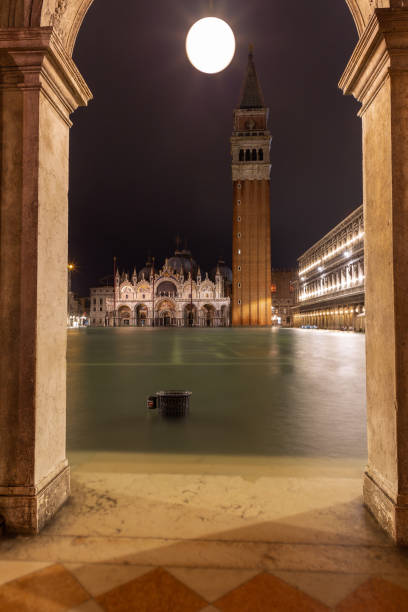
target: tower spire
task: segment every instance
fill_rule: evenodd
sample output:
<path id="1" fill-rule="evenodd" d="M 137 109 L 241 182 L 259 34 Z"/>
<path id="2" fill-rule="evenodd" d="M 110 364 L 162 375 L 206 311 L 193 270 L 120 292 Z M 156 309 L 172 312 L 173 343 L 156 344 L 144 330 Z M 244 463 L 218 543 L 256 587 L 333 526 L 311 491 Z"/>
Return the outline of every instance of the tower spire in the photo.
<path id="1" fill-rule="evenodd" d="M 253 55 L 253 46 L 252 43 L 249 47 L 248 61 L 246 73 L 241 92 L 240 103 L 239 108 L 244 109 L 265 108 L 264 98 L 256 71 Z"/>

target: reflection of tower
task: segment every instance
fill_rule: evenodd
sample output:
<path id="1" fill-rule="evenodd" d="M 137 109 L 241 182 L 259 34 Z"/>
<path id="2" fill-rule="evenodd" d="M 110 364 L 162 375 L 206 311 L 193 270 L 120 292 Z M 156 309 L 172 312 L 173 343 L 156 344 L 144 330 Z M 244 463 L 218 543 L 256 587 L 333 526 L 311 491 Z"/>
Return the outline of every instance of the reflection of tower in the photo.
<path id="1" fill-rule="evenodd" d="M 267 125 L 269 111 L 265 106 L 261 89 L 256 72 L 251 48 L 239 108 L 234 110 L 234 123 L 231 141 L 233 190 L 233 258 L 232 326 L 265 326 L 271 324 L 271 296 L 270 292 L 271 278 L 270 243 L 270 148 L 271 138 Z"/>

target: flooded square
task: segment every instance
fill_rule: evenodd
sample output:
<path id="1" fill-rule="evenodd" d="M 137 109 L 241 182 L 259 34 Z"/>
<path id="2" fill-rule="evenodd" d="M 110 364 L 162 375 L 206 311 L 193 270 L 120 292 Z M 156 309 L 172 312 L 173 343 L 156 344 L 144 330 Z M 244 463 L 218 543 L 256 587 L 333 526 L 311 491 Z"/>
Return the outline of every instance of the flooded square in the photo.
<path id="1" fill-rule="evenodd" d="M 277 329 L 119 329 L 71 330 L 68 339 L 68 450 L 71 454 L 94 453 L 172 457 L 218 457 L 227 462 L 232 457 L 247 457 L 249 462 L 258 459 L 282 464 L 289 460 L 301 466 L 310 461 L 346 464 L 352 460 L 363 466 L 366 457 L 364 353 L 364 336 L 359 334 L 313 330 Z M 184 419 L 174 420 L 164 419 L 146 407 L 146 396 L 163 389 L 184 389 L 192 391 L 190 415 Z"/>

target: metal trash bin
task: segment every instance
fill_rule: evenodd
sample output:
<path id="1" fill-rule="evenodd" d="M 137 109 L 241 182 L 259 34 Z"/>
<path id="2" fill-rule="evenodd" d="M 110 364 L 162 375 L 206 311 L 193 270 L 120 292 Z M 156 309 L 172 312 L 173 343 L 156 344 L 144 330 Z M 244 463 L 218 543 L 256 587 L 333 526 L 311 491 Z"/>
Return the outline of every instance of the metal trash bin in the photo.
<path id="1" fill-rule="evenodd" d="M 153 395 L 148 397 L 147 402 L 148 409 L 154 409 L 158 408 L 160 414 L 165 417 L 183 417 L 188 415 L 190 407 L 190 398 L 193 392 L 187 391 L 172 390 L 168 391 L 160 391 Z"/>

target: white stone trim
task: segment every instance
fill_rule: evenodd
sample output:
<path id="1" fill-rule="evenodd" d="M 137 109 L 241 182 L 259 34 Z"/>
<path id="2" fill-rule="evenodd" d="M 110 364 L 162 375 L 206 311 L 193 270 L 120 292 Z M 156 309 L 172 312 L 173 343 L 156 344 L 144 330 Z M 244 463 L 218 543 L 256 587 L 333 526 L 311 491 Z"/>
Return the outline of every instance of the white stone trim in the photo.
<path id="1" fill-rule="evenodd" d="M 232 181 L 247 180 L 270 180 L 271 166 L 270 164 L 266 164 L 253 162 L 247 164 L 243 163 L 236 164 L 232 164 Z"/>

